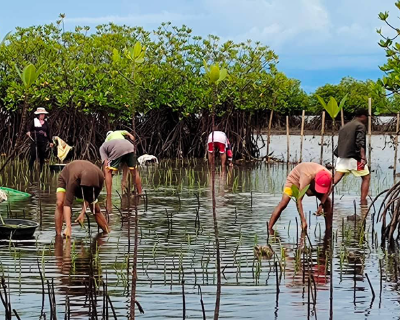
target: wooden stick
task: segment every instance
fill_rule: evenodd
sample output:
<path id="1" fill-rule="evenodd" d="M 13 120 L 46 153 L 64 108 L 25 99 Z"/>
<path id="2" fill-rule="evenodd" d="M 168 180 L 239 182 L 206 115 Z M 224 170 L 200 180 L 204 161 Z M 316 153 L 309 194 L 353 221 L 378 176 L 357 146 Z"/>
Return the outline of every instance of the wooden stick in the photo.
<path id="1" fill-rule="evenodd" d="M 267 161 L 268 159 L 269 154 L 270 138 L 271 134 L 271 130 L 273 115 L 274 111 L 272 110 L 271 109 L 270 115 L 268 127 L 267 144 Z"/>
<path id="2" fill-rule="evenodd" d="M 341 125 L 343 128 L 344 124 L 344 112 L 342 107 L 340 111 L 341 113 Z"/>
<path id="3" fill-rule="evenodd" d="M 291 162 L 290 161 L 290 143 L 289 122 L 289 116 L 286 116 L 286 124 L 287 140 L 287 163 Z"/>
<path id="4" fill-rule="evenodd" d="M 398 136 L 400 121 L 400 114 L 398 111 L 397 115 L 396 130 L 396 132 L 394 144 L 394 153 L 395 151 L 394 158 L 394 163 L 393 170 L 394 168 L 393 174 L 396 175 L 397 164 L 398 146 Z"/>
<path id="5" fill-rule="evenodd" d="M 322 114 L 322 119 L 321 136 L 321 143 L 320 160 L 320 164 L 322 164 L 323 160 L 323 153 L 324 139 L 324 135 L 325 119 L 325 111 L 323 111 Z"/>
<path id="6" fill-rule="evenodd" d="M 372 127 L 372 99 L 370 98 L 368 98 L 368 115 L 369 113 L 368 122 L 368 142 L 369 146 L 368 159 L 368 164 L 371 165 L 371 157 L 372 147 L 371 143 Z"/>
<path id="7" fill-rule="evenodd" d="M 305 114 L 305 110 L 303 110 L 302 113 L 301 131 L 300 136 L 301 134 L 300 149 L 300 156 L 299 161 L 301 164 L 302 160 L 303 144 L 304 134 L 304 130 Z"/>

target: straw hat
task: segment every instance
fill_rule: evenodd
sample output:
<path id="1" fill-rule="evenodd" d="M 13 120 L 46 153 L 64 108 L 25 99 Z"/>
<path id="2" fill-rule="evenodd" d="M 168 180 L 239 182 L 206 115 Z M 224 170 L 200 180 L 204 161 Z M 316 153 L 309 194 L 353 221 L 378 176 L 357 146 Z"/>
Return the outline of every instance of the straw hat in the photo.
<path id="1" fill-rule="evenodd" d="M 40 114 L 48 114 L 48 112 L 44 109 L 46 108 L 38 107 L 36 111 L 33 113 L 37 115 Z"/>

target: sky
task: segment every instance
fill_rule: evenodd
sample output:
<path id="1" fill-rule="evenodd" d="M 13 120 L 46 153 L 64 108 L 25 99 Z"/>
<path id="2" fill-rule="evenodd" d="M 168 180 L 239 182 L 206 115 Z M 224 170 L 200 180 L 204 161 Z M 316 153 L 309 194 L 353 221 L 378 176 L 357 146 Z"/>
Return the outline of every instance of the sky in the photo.
<path id="1" fill-rule="evenodd" d="M 17 26 L 24 27 L 55 22 L 61 12 L 66 14 L 65 26 L 72 31 L 76 25 L 95 27 L 96 25 L 110 22 L 135 26 L 142 26 L 148 30 L 154 30 L 163 22 L 170 22 L 174 25 L 180 26 L 184 24 L 193 29 L 193 34 L 204 36 L 211 34 L 219 36 L 223 40 L 243 41 L 248 39 L 259 41 L 268 46 L 279 55 L 278 69 L 285 72 L 287 76 L 301 80 L 303 89 L 310 92 L 327 83 L 339 83 L 342 77 L 349 76 L 362 80 L 371 79 L 375 80 L 383 75 L 378 66 L 385 63 L 385 52 L 378 46 L 379 36 L 375 30 L 379 28 L 388 34 L 390 30 L 377 18 L 380 11 L 390 11 L 393 24 L 399 25 L 397 18 L 400 14 L 394 4 L 395 0 L 149 0 L 145 1 L 129 0 L 18 0 L 10 1 L 2 0 L 0 7 L 0 38 Z"/>

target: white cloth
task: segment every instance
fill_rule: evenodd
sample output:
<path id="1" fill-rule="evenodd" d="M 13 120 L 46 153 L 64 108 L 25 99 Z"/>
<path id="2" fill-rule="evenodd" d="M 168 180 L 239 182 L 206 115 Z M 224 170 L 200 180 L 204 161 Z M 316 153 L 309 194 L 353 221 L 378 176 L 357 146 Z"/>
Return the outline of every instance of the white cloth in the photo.
<path id="1" fill-rule="evenodd" d="M 0 203 L 4 201 L 7 201 L 7 194 L 1 190 L 0 191 Z"/>
<path id="2" fill-rule="evenodd" d="M 227 141 L 228 141 L 227 137 L 225 133 L 221 131 L 214 131 L 214 142 L 216 142 L 224 144 L 227 146 Z M 208 143 L 211 143 L 212 141 L 212 133 L 210 133 L 208 137 Z"/>
<path id="3" fill-rule="evenodd" d="M 139 166 L 140 165 L 144 165 L 148 162 L 156 162 L 154 163 L 158 164 L 158 159 L 153 155 L 143 154 L 145 155 L 140 156 L 138 159 Z"/>
<path id="4" fill-rule="evenodd" d="M 353 170 L 357 171 L 357 160 L 353 158 L 342 158 L 338 157 L 336 164 L 336 170 Z"/>
<path id="5" fill-rule="evenodd" d="M 39 119 L 38 118 L 34 118 L 34 126 L 37 127 L 42 127 L 42 125 Z"/>

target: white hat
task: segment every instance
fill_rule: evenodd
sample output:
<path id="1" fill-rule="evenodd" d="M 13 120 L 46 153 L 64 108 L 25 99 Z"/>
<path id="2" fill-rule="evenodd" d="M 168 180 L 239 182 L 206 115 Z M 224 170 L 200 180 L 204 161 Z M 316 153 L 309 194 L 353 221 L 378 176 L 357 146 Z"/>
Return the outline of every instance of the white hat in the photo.
<path id="1" fill-rule="evenodd" d="M 44 109 L 46 108 L 38 107 L 36 111 L 33 113 L 37 115 L 40 114 L 48 114 L 48 112 Z"/>
<path id="2" fill-rule="evenodd" d="M 114 131 L 109 131 L 106 133 L 106 137 L 112 133 Z"/>

